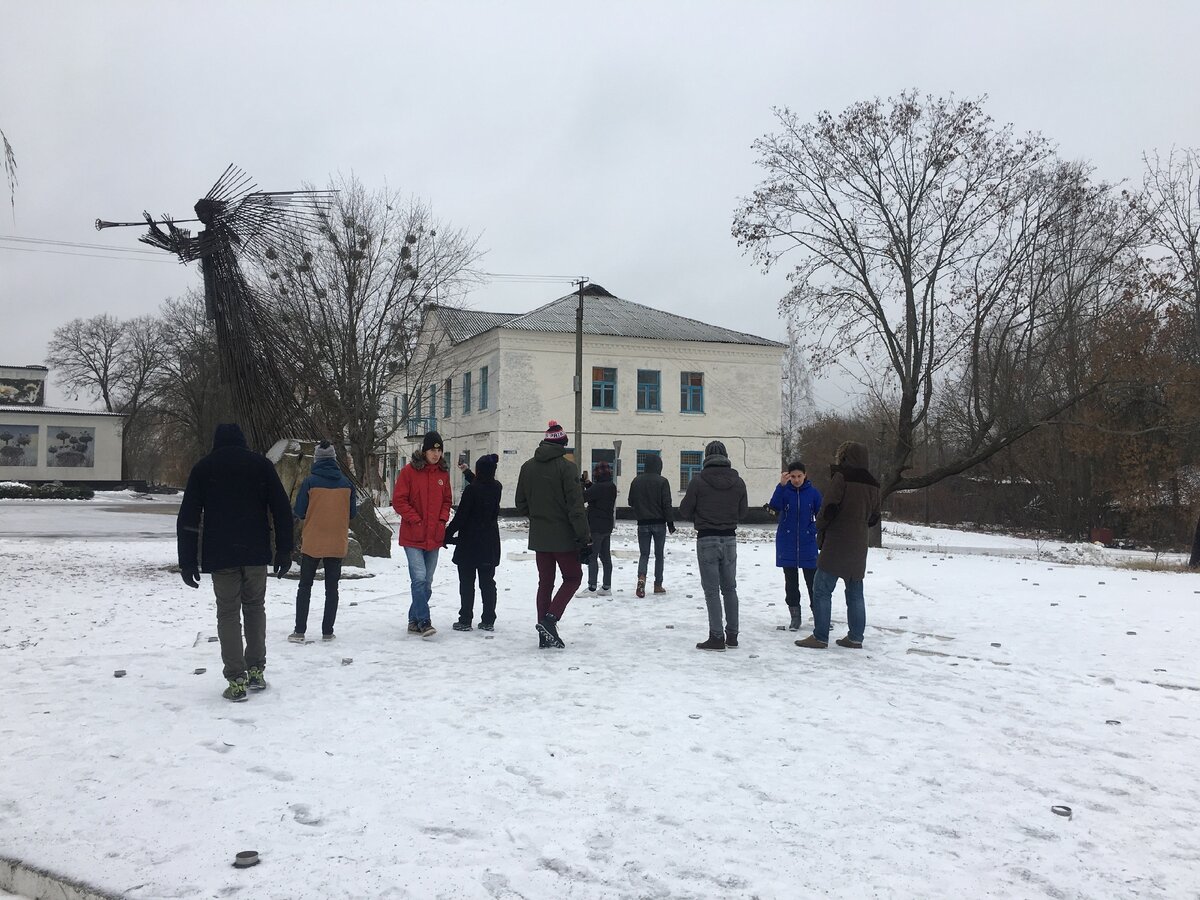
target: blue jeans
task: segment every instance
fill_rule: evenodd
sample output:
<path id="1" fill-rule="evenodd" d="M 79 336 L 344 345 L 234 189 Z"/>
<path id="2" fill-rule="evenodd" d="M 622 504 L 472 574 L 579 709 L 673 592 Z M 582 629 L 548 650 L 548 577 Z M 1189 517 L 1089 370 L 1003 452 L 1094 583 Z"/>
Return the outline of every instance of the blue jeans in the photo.
<path id="1" fill-rule="evenodd" d="M 654 584 L 662 584 L 664 575 L 664 553 L 667 525 L 663 524 L 639 524 L 637 528 L 639 548 L 638 577 L 644 579 L 647 575 L 651 546 L 653 544 L 655 563 Z"/>
<path id="2" fill-rule="evenodd" d="M 706 536 L 697 538 L 697 561 L 708 612 L 710 635 L 723 636 L 725 632 L 737 633 L 739 626 L 739 614 L 736 584 L 737 558 L 737 542 L 735 536 Z M 721 619 L 724 611 L 724 627 Z"/>
<path id="3" fill-rule="evenodd" d="M 410 573 L 411 593 L 411 602 L 408 616 L 409 622 L 423 623 L 430 621 L 429 601 L 432 591 L 432 580 L 438 562 L 439 549 L 427 550 L 410 547 L 404 547 Z"/>
<path id="4" fill-rule="evenodd" d="M 814 625 L 813 636 L 822 641 L 828 642 L 830 628 L 832 595 L 839 577 L 817 568 L 813 585 L 813 607 Z M 848 637 L 860 643 L 863 639 L 866 623 L 866 615 L 863 580 L 842 579 L 845 583 L 845 594 L 847 609 Z"/>

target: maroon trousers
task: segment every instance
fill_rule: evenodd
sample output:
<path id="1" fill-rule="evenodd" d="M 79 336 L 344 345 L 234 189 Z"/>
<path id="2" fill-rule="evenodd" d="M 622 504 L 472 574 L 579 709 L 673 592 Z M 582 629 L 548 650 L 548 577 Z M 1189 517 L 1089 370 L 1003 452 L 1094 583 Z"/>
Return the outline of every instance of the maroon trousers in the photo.
<path id="1" fill-rule="evenodd" d="M 539 577 L 537 596 L 537 613 L 540 621 L 547 613 L 552 614 L 558 619 L 562 618 L 567 606 L 582 582 L 582 567 L 577 550 L 563 552 L 536 552 L 536 561 Z M 552 595 L 557 568 L 562 573 L 562 583 L 557 591 Z"/>

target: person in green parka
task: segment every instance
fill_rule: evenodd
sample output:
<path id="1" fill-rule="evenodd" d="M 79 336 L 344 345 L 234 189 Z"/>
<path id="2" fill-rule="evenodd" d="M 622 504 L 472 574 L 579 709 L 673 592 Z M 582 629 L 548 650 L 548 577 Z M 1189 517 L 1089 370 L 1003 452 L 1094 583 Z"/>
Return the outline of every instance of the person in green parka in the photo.
<path id="1" fill-rule="evenodd" d="M 551 420 L 545 435 L 532 458 L 524 463 L 519 473 L 515 496 L 517 514 L 529 517 L 528 548 L 535 552 L 539 578 L 537 597 L 537 627 L 540 648 L 565 646 L 557 630 L 557 625 L 582 581 L 582 565 L 591 555 L 592 545 L 583 498 L 579 470 L 566 456 L 567 434 L 556 421 Z M 554 593 L 556 569 L 561 572 L 562 583 Z"/>

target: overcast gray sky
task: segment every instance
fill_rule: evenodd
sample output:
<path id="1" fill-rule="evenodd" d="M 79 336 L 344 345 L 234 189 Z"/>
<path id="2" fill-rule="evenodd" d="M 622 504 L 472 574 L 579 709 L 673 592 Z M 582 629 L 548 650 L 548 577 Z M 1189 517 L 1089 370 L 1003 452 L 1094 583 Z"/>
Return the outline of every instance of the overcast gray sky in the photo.
<path id="1" fill-rule="evenodd" d="M 1195 71 L 1200 4 L 1192 2 L 723 2 L 487 3 L 221 2 L 0 2 L 0 122 L 19 159 L 16 211 L 0 210 L 0 233 L 135 248 L 139 229 L 92 230 L 93 219 L 134 220 L 143 209 L 183 217 L 231 161 L 253 175 L 263 190 L 284 190 L 352 171 L 370 186 L 387 184 L 430 201 L 439 217 L 480 234 L 487 271 L 584 275 L 623 298 L 783 340 L 776 304 L 785 289 L 783 272 L 763 276 L 729 237 L 733 209 L 760 177 L 749 144 L 773 127 L 772 105 L 788 105 L 803 116 L 911 87 L 934 94 L 987 95 L 995 119 L 1048 135 L 1067 157 L 1091 159 L 1105 178 L 1140 180 L 1143 150 L 1200 144 L 1200 108 Z M 199 280 L 196 268 L 145 258 L 116 260 L 0 249 L 0 364 L 42 363 L 52 329 L 75 316 L 146 314 Z M 475 291 L 470 302 L 481 309 L 527 312 L 571 287 L 495 283 Z M 842 408 L 844 386 L 836 380 L 816 383 L 819 403 Z"/>

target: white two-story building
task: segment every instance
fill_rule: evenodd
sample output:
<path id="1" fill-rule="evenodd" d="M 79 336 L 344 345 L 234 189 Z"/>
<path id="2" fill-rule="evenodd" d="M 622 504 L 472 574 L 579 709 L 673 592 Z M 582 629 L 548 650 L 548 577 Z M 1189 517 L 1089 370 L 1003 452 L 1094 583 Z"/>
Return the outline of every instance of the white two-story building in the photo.
<path id="1" fill-rule="evenodd" d="M 751 506 L 765 503 L 778 481 L 780 468 L 780 363 L 785 346 L 778 342 L 716 326 L 618 298 L 594 283 L 583 289 L 583 389 L 582 452 L 575 455 L 590 467 L 600 460 L 613 462 L 621 507 L 626 505 L 628 485 L 650 455 L 658 455 L 679 501 L 690 479 L 700 472 L 705 444 L 714 439 L 724 441 L 732 463 L 747 483 Z M 497 476 L 504 484 L 502 506 L 512 508 L 519 466 L 533 454 L 551 419 L 557 420 L 575 443 L 576 314 L 580 294 L 572 293 L 525 314 L 491 313 L 432 306 L 424 319 L 425 339 L 432 352 L 420 375 L 397 387 L 390 414 L 398 427 L 389 449 L 389 483 L 417 446 L 424 432 L 435 427 L 442 436 L 451 466 L 462 456 L 471 466 L 485 452 L 501 456 Z M 456 497 L 463 483 L 455 476 Z"/>

